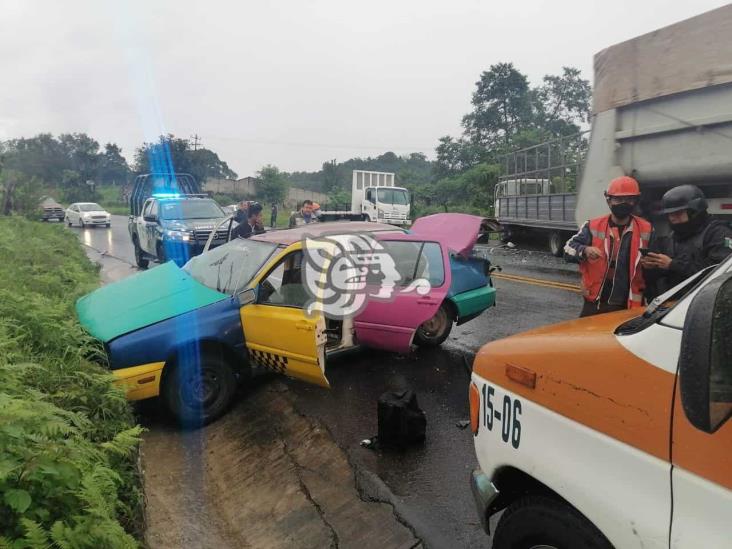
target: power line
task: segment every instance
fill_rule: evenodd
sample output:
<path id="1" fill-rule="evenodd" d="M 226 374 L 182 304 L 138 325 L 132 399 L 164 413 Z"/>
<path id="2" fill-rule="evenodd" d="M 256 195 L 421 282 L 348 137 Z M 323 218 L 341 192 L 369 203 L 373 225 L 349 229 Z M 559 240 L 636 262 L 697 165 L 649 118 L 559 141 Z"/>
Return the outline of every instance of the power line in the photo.
<path id="1" fill-rule="evenodd" d="M 224 141 L 235 141 L 253 144 L 298 147 L 349 149 L 374 150 L 382 151 L 395 150 L 404 151 L 430 151 L 434 150 L 435 146 L 393 146 L 383 145 L 379 146 L 369 145 L 317 143 L 295 142 L 271 140 L 261 140 L 235 137 L 213 136 L 208 136 L 209 139 Z"/>

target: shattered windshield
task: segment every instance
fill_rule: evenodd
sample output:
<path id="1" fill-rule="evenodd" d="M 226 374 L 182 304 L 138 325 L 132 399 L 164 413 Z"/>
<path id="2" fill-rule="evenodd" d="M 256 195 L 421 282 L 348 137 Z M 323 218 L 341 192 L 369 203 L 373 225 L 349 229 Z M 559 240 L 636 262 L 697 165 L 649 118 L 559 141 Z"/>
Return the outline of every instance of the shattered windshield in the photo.
<path id="1" fill-rule="evenodd" d="M 277 244 L 238 238 L 193 258 L 182 268 L 199 282 L 217 291 L 232 295 L 244 289 L 277 248 Z"/>

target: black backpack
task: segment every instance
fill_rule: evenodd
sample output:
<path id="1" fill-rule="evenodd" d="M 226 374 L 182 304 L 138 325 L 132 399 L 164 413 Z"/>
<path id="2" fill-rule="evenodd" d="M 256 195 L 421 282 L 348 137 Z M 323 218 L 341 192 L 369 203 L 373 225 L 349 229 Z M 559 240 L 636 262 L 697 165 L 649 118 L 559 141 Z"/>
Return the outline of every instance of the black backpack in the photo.
<path id="1" fill-rule="evenodd" d="M 416 394 L 410 390 L 388 392 L 381 395 L 378 401 L 378 440 L 381 445 L 404 446 L 424 441 L 426 429 L 426 414 L 418 405 Z"/>

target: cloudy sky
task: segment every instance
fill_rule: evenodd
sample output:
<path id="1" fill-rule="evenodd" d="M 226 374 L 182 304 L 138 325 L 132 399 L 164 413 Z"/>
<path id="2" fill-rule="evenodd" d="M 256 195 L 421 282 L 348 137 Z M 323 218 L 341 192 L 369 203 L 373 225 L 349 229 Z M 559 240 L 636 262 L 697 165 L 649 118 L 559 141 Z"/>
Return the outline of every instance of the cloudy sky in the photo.
<path id="1" fill-rule="evenodd" d="M 218 152 L 240 176 L 251 175 L 268 162 L 288 171 L 318 169 L 324 160 L 372 156 L 391 150 L 399 154 L 420 151 L 432 156 L 439 136 L 460 133 L 459 120 L 470 109 L 469 99 L 480 73 L 496 62 L 511 61 L 536 84 L 544 74 L 560 73 L 562 65 L 576 66 L 591 80 L 593 54 L 602 48 L 728 3 L 714 0 L 623 0 L 503 1 L 471 0 L 309 0 L 250 1 L 118 0 L 0 0 L 0 65 L 3 75 L 0 91 L 0 140 L 40 133 L 87 132 L 101 142 L 116 141 L 129 159 L 137 145 L 165 131 L 184 138 L 198 133 L 202 144 Z"/>

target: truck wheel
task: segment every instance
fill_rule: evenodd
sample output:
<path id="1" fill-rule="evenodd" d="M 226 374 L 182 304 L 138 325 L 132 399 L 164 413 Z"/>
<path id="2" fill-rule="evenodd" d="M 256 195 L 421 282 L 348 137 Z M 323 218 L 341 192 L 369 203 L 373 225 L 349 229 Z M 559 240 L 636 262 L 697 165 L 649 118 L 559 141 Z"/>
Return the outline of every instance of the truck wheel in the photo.
<path id="1" fill-rule="evenodd" d="M 526 496 L 512 503 L 502 515 L 496 529 L 493 544 L 493 549 L 530 549 L 537 548 L 576 549 L 612 549 L 612 545 L 596 527 L 579 512 L 567 504 L 547 496 Z"/>
<path id="2" fill-rule="evenodd" d="M 144 253 L 139 244 L 138 238 L 133 236 L 133 242 L 135 258 L 137 266 L 141 269 L 147 269 L 149 262 L 144 256 Z"/>
<path id="3" fill-rule="evenodd" d="M 171 365 L 171 370 L 164 375 L 161 395 L 169 412 L 185 426 L 198 426 L 208 424 L 222 415 L 232 403 L 237 387 L 237 379 L 230 366 L 219 353 L 206 352 L 200 355 L 200 359 L 186 360 Z"/>
<path id="4" fill-rule="evenodd" d="M 435 347 L 440 345 L 450 334 L 453 322 L 453 315 L 448 305 L 444 301 L 434 316 L 429 320 L 421 324 L 415 332 L 414 343 L 420 346 Z"/>
<path id="5" fill-rule="evenodd" d="M 552 231 L 549 235 L 549 248 L 551 253 L 556 257 L 562 257 L 564 252 L 564 247 L 565 241 L 563 238 L 561 233 L 557 231 Z"/>
<path id="6" fill-rule="evenodd" d="M 167 261 L 164 244 L 162 242 L 158 242 L 156 246 L 156 252 L 158 260 L 161 264 L 165 263 Z"/>
<path id="7" fill-rule="evenodd" d="M 501 235 L 500 239 L 503 244 L 510 242 L 513 237 L 513 232 L 510 226 L 504 226 Z"/>

